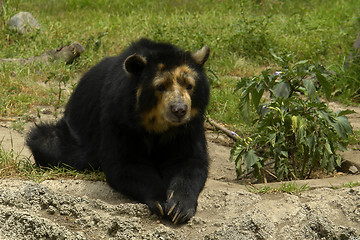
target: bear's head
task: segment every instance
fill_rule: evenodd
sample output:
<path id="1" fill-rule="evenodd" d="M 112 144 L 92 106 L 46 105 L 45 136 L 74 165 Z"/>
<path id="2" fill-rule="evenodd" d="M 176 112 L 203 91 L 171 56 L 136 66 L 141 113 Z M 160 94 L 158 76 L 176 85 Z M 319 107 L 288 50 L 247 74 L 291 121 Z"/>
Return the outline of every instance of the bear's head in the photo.
<path id="1" fill-rule="evenodd" d="M 209 47 L 206 46 L 192 54 L 178 50 L 159 53 L 153 53 L 147 56 L 143 56 L 138 54 L 134 54 L 126 58 L 124 62 L 124 70 L 130 75 L 136 78 L 139 83 L 136 92 L 136 108 L 140 116 L 140 124 L 149 132 L 159 133 L 164 132 L 172 127 L 186 124 L 199 114 L 203 114 L 208 102 L 209 94 L 209 89 L 208 82 L 202 68 L 209 55 Z"/>

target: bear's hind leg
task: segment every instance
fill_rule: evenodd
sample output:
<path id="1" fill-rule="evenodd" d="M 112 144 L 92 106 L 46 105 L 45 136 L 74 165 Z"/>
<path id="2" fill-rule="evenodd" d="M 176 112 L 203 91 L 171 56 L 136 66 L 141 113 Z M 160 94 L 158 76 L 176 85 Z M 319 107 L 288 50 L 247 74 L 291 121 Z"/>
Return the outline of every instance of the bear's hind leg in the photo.
<path id="1" fill-rule="evenodd" d="M 26 142 L 33 154 L 35 161 L 38 166 L 49 167 L 62 166 L 70 166 L 77 170 L 94 169 L 98 168 L 94 154 L 87 154 L 83 147 L 79 144 L 79 140 L 75 138 L 69 129 L 64 119 L 62 119 L 56 124 L 51 124 L 43 123 L 34 127 L 27 136 Z"/>

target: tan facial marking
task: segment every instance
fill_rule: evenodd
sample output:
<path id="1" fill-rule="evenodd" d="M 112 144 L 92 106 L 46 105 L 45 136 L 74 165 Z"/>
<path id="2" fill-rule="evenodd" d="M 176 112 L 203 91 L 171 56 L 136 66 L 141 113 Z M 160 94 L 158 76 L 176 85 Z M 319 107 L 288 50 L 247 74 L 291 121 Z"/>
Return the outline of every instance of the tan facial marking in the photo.
<path id="1" fill-rule="evenodd" d="M 172 70 L 168 71 L 163 71 L 164 67 L 163 64 L 158 64 L 158 71 L 153 82 L 155 94 L 158 100 L 158 104 L 149 111 L 142 114 L 142 124 L 148 131 L 157 132 L 163 132 L 169 129 L 170 127 L 184 124 L 197 114 L 199 110 L 191 108 L 191 96 L 195 87 L 196 82 L 195 80 L 197 76 L 196 72 L 186 65 L 179 66 Z M 180 106 L 183 113 L 179 115 L 177 111 L 175 114 L 174 106 Z M 140 88 L 137 93 L 137 97 L 138 99 L 141 93 L 141 89 Z"/>
<path id="2" fill-rule="evenodd" d="M 163 71 L 165 68 L 165 64 L 161 63 L 159 64 L 158 65 L 158 69 L 159 71 Z"/>
<path id="3" fill-rule="evenodd" d="M 175 79 L 181 84 L 192 84 L 194 88 L 195 84 L 195 80 L 197 76 L 196 72 L 186 65 L 184 65 L 175 69 L 173 74 L 174 74 Z"/>
<path id="4" fill-rule="evenodd" d="M 194 108 L 192 108 L 191 111 L 191 118 L 195 117 L 198 113 L 200 111 L 198 109 Z"/>
<path id="5" fill-rule="evenodd" d="M 169 129 L 170 125 L 169 124 L 162 116 L 162 110 L 164 107 L 164 103 L 163 101 L 159 101 L 157 105 L 149 111 L 143 114 L 142 115 L 142 124 L 146 129 L 147 131 L 152 132 L 163 132 Z"/>

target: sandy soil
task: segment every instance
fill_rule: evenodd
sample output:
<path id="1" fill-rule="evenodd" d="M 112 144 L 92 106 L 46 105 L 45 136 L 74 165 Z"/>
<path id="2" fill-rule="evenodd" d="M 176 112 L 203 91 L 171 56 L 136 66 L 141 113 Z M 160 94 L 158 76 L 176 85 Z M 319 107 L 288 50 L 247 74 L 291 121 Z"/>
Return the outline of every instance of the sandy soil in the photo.
<path id="1" fill-rule="evenodd" d="M 136 203 L 109 188 L 106 183 L 75 180 L 54 180 L 37 183 L 15 179 L 0 180 L 0 239 L 172 239 L 288 239 L 360 239 L 360 187 L 334 189 L 333 186 L 339 186 L 344 183 L 360 181 L 360 174 L 339 174 L 334 177 L 301 181 L 297 181 L 298 185 L 308 183 L 310 190 L 298 194 L 274 193 L 261 195 L 249 192 L 244 184 L 237 181 L 233 164 L 228 162 L 230 148 L 223 143 L 229 141 L 221 135 L 209 133 L 208 138 L 211 161 L 210 175 L 205 188 L 200 196 L 197 215 L 185 225 L 175 226 L 168 222 L 159 219 L 150 213 L 145 205 Z M 31 153 L 24 146 L 24 135 L 8 128 L 10 122 L 0 122 L 0 138 L 5 149 L 12 148 L 27 156 Z M 360 158 L 358 150 L 353 149 L 343 156 L 357 167 Z M 358 113 L 351 116 L 350 120 L 355 129 L 360 129 L 360 108 L 353 108 Z M 26 124 L 25 133 L 30 125 Z"/>

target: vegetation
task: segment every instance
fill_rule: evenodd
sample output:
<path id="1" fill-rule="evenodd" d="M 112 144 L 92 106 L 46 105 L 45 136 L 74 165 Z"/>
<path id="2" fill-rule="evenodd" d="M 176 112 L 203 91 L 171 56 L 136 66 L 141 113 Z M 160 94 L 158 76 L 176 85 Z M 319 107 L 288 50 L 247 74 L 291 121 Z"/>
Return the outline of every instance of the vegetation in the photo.
<path id="1" fill-rule="evenodd" d="M 20 120 L 12 126 L 21 131 L 23 122 L 29 120 L 29 115 L 37 112 L 39 106 L 52 106 L 56 109 L 61 108 L 66 102 L 81 75 L 104 57 L 117 54 L 132 41 L 141 37 L 146 37 L 162 41 L 169 41 L 193 52 L 206 44 L 211 47 L 211 56 L 206 65 L 212 88 L 210 105 L 207 113 L 217 121 L 232 125 L 240 135 L 252 136 L 257 131 L 256 126 L 246 126 L 241 117 L 250 115 L 248 120 L 259 117 L 256 112 L 248 112 L 244 115 L 238 111 L 241 92 L 233 90 L 238 87 L 240 77 L 256 76 L 261 72 L 269 78 L 273 77 L 269 68 L 284 71 L 276 60 L 276 56 L 293 55 L 287 65 L 291 66 L 306 59 L 310 63 L 320 63 L 332 74 L 325 77 L 329 84 L 334 87 L 323 92 L 328 97 L 330 90 L 332 95 L 346 102 L 359 101 L 360 91 L 360 78 L 359 63 L 357 59 L 347 60 L 360 27 L 360 6 L 357 0 L 329 0 L 325 6 L 322 0 L 309 1 L 251 0 L 225 0 L 221 1 L 209 0 L 192 1 L 188 0 L 125 0 L 121 1 L 103 0 L 65 0 L 61 1 L 47 0 L 2 0 L 0 4 L 0 58 L 25 58 L 39 55 L 45 51 L 69 44 L 75 41 L 79 42 L 87 49 L 73 64 L 55 63 L 48 65 L 34 63 L 26 65 L 20 65 L 13 63 L 0 63 L 0 117 L 21 116 Z M 331 122 L 334 118 L 344 119 L 342 115 L 334 115 L 326 110 L 322 103 L 314 100 L 308 101 L 290 98 L 274 101 L 272 108 L 281 107 L 274 104 L 295 104 L 302 105 L 306 108 L 315 106 L 316 110 L 311 116 L 318 119 L 321 111 L 331 119 L 318 122 L 330 127 L 328 139 L 334 142 L 330 149 L 333 153 L 341 146 L 337 146 L 334 137 L 338 133 Z M 30 11 L 41 25 L 41 30 L 27 35 L 19 35 L 8 30 L 7 22 L 9 18 L 20 11 Z M 296 113 L 293 121 L 301 124 L 306 120 L 308 130 L 317 127 L 306 116 Z M 317 83 L 306 80 L 305 91 L 317 87 Z M 280 127 L 285 131 L 290 131 L 291 124 L 287 121 Z M 272 110 L 267 117 L 278 117 L 276 110 Z M 282 173 L 286 177 L 294 171 L 290 168 Z M 340 161 L 335 158 L 335 163 L 328 165 L 330 169 Z M 269 137 L 271 130 L 263 130 Z M 7 159 L 5 151 L 0 159 Z M 303 177 L 310 172 L 304 169 Z M 297 153 L 288 152 L 289 157 Z M 320 93 L 316 90 L 316 100 Z M 324 137 L 320 131 L 319 139 Z M 259 100 L 259 106 L 264 103 Z M 255 148 L 253 153 L 259 150 Z"/>
<path id="2" fill-rule="evenodd" d="M 306 61 L 297 62 L 293 66 L 289 65 L 289 55 L 282 58 L 275 56 L 282 67 L 280 72 L 270 73 L 270 70 L 263 71 L 260 75 L 253 78 L 241 78 L 235 91 L 240 91 L 240 111 L 245 120 L 250 121 L 248 113 L 256 111 L 257 115 L 252 124 L 256 130 L 253 138 L 239 139 L 232 149 L 230 159 L 235 161 L 238 176 L 248 172 L 250 168 L 254 168 L 254 175 L 263 179 L 263 168 L 268 161 L 274 161 L 274 167 L 276 178 L 280 180 L 287 179 L 301 179 L 308 178 L 314 170 L 320 170 L 324 169 L 330 172 L 341 166 L 341 157 L 337 152 L 341 150 L 345 150 L 349 142 L 349 137 L 352 133 L 352 128 L 345 115 L 353 111 L 341 111 L 334 114 L 319 97 L 319 92 L 321 88 L 328 99 L 332 93 L 327 77 L 328 73 L 322 66 Z M 261 103 L 262 97 L 268 93 L 269 100 Z M 243 172 L 243 165 L 246 166 Z"/>
<path id="3" fill-rule="evenodd" d="M 249 191 L 255 193 L 259 193 L 263 194 L 268 193 L 277 193 L 281 192 L 282 193 L 295 194 L 308 190 L 309 188 L 308 184 L 305 184 L 300 186 L 295 182 L 283 182 L 285 183 L 281 183 L 279 187 L 273 187 L 265 185 L 261 186 L 258 186 L 250 185 L 248 188 Z"/>
<path id="4" fill-rule="evenodd" d="M 133 40 L 142 37 L 147 37 L 158 40 L 169 41 L 192 51 L 199 49 L 205 44 L 210 46 L 212 53 L 206 67 L 220 77 L 218 81 L 214 81 L 209 112 L 213 118 L 240 128 L 239 118 L 233 113 L 237 111 L 237 100 L 232 93 L 237 81 L 235 77 L 254 75 L 273 63 L 272 50 L 278 55 L 293 52 L 296 57 L 294 61 L 306 59 L 318 61 L 337 69 L 342 69 L 344 60 L 348 55 L 360 27 L 360 19 L 358 15 L 360 7 L 356 0 L 332 0 L 325 6 L 322 1 L 235 1 L 230 0 L 220 1 L 207 0 L 195 1 L 160 1 L 151 0 L 121 1 L 99 0 L 94 1 L 84 0 L 47 1 L 41 0 L 28 1 L 16 0 L 5 0 L 1 8 L 0 21 L 0 58 L 36 56 L 49 49 L 53 49 L 77 41 L 87 48 L 85 52 L 73 65 L 54 64 L 49 66 L 34 64 L 25 67 L 12 64 L 1 64 L 0 102 L 0 114 L 21 116 L 37 105 L 50 105 L 57 101 L 57 82 L 62 75 L 69 76 L 71 82 L 75 83 L 79 76 L 102 58 L 106 56 L 117 54 Z M 42 29 L 29 35 L 23 36 L 10 32 L 7 27 L 7 20 L 19 11 L 30 11 L 41 24 Z M 347 91 L 354 82 L 349 80 L 348 84 L 342 83 L 340 91 L 348 93 L 348 98 L 354 93 L 356 86 Z M 56 76 L 49 81 L 48 76 Z M 65 103 L 68 95 L 63 95 Z M 355 77 L 350 73 L 348 79 Z M 335 81 L 343 82 L 343 78 Z"/>
<path id="5" fill-rule="evenodd" d="M 73 169 L 69 168 L 62 167 L 46 168 L 37 168 L 29 158 L 22 155 L 16 152 L 11 147 L 11 150 L 6 150 L 1 146 L 3 141 L 0 141 L 0 178 L 15 178 L 28 179 L 40 182 L 46 180 L 58 178 L 66 178 L 88 180 L 100 180 L 104 181 L 105 177 L 104 173 L 98 171 L 88 172 L 79 172 Z"/>
<path id="6" fill-rule="evenodd" d="M 347 188 L 351 188 L 355 187 L 360 186 L 360 182 L 356 182 L 350 181 L 350 182 L 342 184 L 341 186 L 332 186 L 332 189 L 336 190 L 338 189 Z"/>

